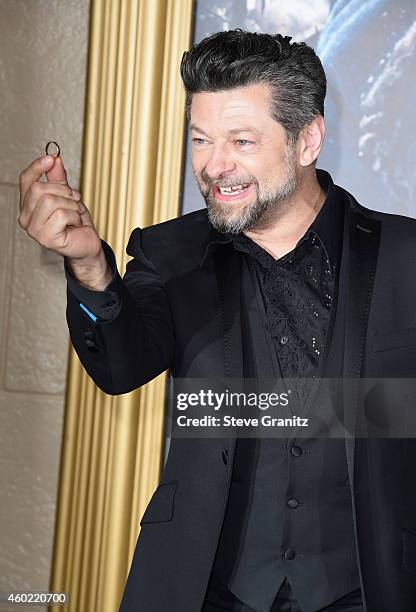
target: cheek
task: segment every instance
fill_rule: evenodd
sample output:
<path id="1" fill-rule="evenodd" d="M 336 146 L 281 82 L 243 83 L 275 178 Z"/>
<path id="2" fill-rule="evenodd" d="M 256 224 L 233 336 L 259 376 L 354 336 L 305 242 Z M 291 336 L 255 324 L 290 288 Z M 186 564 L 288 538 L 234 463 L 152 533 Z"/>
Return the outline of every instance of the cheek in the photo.
<path id="1" fill-rule="evenodd" d="M 243 157 L 240 157 L 239 162 L 240 167 L 247 173 L 256 178 L 260 186 L 264 182 L 273 183 L 279 173 L 279 167 L 281 164 L 274 154 L 268 151 L 264 151 L 251 155 L 247 155 Z"/>
<path id="2" fill-rule="evenodd" d="M 201 171 L 205 167 L 207 163 L 209 158 L 209 154 L 207 151 L 199 150 L 192 150 L 191 157 L 192 166 L 199 175 Z"/>
<path id="3" fill-rule="evenodd" d="M 194 174 L 199 175 L 202 168 L 200 157 L 200 156 L 193 151 L 192 150 L 191 157 L 191 161 L 192 167 Z"/>
<path id="4" fill-rule="evenodd" d="M 281 155 L 271 155 L 264 163 L 261 175 L 262 175 L 264 181 L 270 186 L 274 186 L 279 185 L 282 181 L 286 179 L 287 175 L 287 166 L 285 158 Z"/>

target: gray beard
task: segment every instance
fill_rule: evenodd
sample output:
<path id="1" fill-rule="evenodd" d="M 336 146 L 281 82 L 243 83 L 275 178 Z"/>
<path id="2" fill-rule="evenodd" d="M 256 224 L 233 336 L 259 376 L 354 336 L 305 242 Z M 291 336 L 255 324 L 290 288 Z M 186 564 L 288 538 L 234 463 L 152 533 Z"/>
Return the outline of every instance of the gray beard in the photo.
<path id="1" fill-rule="evenodd" d="M 215 229 L 222 233 L 226 233 L 237 234 L 260 226 L 267 225 L 275 215 L 277 209 L 283 209 L 285 204 L 287 204 L 295 191 L 298 185 L 293 154 L 289 150 L 286 159 L 286 179 L 283 185 L 281 185 L 274 191 L 260 196 L 258 183 L 254 178 L 252 181 L 255 186 L 256 192 L 256 197 L 255 201 L 245 207 L 239 215 L 228 216 L 234 210 L 233 203 L 227 204 L 217 202 L 212 196 L 212 181 L 203 171 L 200 177 L 204 179 L 204 184 L 209 186 L 208 190 L 203 191 L 198 180 L 198 184 L 199 188 L 207 206 L 207 211 L 209 220 Z"/>

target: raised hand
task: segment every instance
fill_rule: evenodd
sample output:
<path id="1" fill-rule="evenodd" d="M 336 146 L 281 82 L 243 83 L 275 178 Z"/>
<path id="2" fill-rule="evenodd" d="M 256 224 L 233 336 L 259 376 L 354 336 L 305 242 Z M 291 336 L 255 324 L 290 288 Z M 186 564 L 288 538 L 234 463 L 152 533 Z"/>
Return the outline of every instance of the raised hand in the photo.
<path id="1" fill-rule="evenodd" d="M 20 211 L 18 223 L 30 237 L 43 246 L 66 257 L 73 274 L 82 283 L 97 290 L 103 289 L 113 277 L 107 265 L 100 238 L 94 226 L 89 211 L 81 199 L 81 194 L 68 186 L 67 175 L 61 157 L 43 156 L 32 161 L 30 165 L 22 171 L 19 177 L 20 191 Z M 41 182 L 40 178 L 45 171 L 48 182 Z"/>

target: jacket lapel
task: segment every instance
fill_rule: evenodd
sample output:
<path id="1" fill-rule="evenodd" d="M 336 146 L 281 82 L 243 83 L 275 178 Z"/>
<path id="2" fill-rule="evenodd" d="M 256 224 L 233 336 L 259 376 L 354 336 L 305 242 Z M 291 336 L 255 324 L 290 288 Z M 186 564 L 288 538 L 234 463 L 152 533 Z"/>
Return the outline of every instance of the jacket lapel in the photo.
<path id="1" fill-rule="evenodd" d="M 239 255 L 234 248 L 219 245 L 216 250 L 214 256 L 220 303 L 220 313 L 223 335 L 224 361 L 224 373 L 226 378 L 243 378 L 243 354 L 240 297 L 240 260 Z"/>
<path id="2" fill-rule="evenodd" d="M 241 261 L 238 253 L 232 246 L 218 245 L 214 255 L 214 262 L 219 295 L 220 315 L 223 337 L 224 374 L 226 378 L 239 379 L 243 387 L 243 348 L 240 291 L 241 287 Z M 229 436 L 228 441 L 228 454 L 231 465 L 236 442 L 236 436 Z M 234 382 L 232 390 L 237 390 L 237 386 Z"/>
<path id="3" fill-rule="evenodd" d="M 354 204 L 354 200 L 350 194 L 343 190 L 344 194 L 348 200 L 345 210 L 346 216 L 344 228 L 344 248 L 343 253 L 347 253 L 347 257 L 342 257 L 341 272 L 347 280 L 347 298 L 343 376 L 343 380 L 348 379 L 343 386 L 344 422 L 347 430 L 353 437 L 346 437 L 346 448 L 349 478 L 352 488 L 354 481 L 354 461 L 356 422 L 357 418 L 359 379 L 362 374 L 363 361 L 369 313 L 374 283 L 379 247 L 381 226 L 380 222 L 362 213 Z"/>

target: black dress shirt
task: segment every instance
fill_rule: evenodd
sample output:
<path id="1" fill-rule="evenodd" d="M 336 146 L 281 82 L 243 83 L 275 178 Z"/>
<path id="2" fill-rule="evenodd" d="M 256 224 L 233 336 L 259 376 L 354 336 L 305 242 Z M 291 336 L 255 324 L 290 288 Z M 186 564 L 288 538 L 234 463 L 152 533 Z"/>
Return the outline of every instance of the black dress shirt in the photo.
<path id="1" fill-rule="evenodd" d="M 334 291 L 339 255 L 338 247 L 342 221 L 342 212 L 331 192 L 308 231 L 298 242 L 293 250 L 277 260 L 258 244 L 243 234 L 239 234 L 234 240 L 234 247 L 247 253 L 250 257 L 249 266 L 254 267 L 256 280 L 259 284 L 264 303 L 266 319 L 264 325 L 271 335 L 283 377 L 314 377 L 318 375 L 324 349 Z"/>
<path id="2" fill-rule="evenodd" d="M 275 364 L 283 378 L 310 378 L 321 377 L 325 363 L 323 357 L 329 330 L 330 313 L 338 278 L 342 241 L 343 209 L 341 204 L 335 196 L 332 182 L 318 171 L 323 188 L 327 194 L 325 201 L 313 222 L 304 235 L 290 252 L 277 259 L 243 233 L 233 239 L 234 248 L 246 253 L 246 262 L 252 276 L 253 283 L 258 283 L 261 294 L 264 308 L 260 310 L 263 325 L 270 335 L 274 347 L 276 359 Z M 305 404 L 310 388 L 310 380 L 296 385 L 295 393 L 292 397 L 292 406 L 294 413 Z"/>

